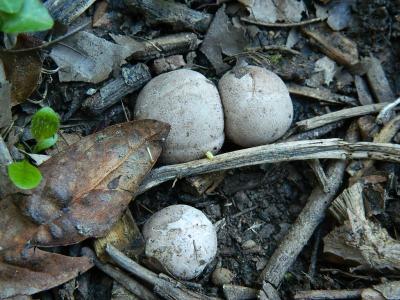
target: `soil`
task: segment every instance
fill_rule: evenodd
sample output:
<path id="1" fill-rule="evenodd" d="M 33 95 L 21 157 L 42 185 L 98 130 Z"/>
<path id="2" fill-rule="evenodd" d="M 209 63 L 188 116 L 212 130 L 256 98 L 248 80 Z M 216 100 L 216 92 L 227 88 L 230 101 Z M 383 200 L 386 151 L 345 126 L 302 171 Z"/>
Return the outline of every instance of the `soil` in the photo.
<path id="1" fill-rule="evenodd" d="M 203 285 L 211 295 L 221 296 L 220 292 L 210 281 L 211 273 L 217 265 L 229 269 L 235 275 L 233 284 L 258 288 L 258 277 L 272 254 L 304 206 L 311 189 L 318 184 L 312 171 L 305 162 L 270 164 L 232 170 L 227 172 L 222 183 L 211 192 L 199 196 L 186 192 L 184 179 L 176 183 L 168 182 L 154 188 L 135 199 L 130 208 L 139 227 L 155 212 L 171 204 L 185 203 L 202 210 L 213 222 L 218 224 L 218 255 L 197 281 Z M 392 89 L 398 95 L 400 91 L 400 42 L 400 0 L 356 0 L 353 5 L 353 24 L 342 32 L 357 44 L 360 55 L 367 56 L 371 53 L 381 60 Z M 358 276 L 329 263 L 323 256 L 321 239 L 333 225 L 334 221 L 328 218 L 317 230 L 285 277 L 280 288 L 282 299 L 290 299 L 296 290 L 320 289 L 349 289 L 379 283 L 380 275 Z M 74 134 L 86 135 L 111 125 L 126 121 L 126 117 L 131 119 L 136 93 L 124 99 L 124 105 L 117 104 L 98 117 L 88 116 L 80 107 L 88 89 L 98 88 L 103 84 L 59 83 L 56 74 L 44 76 L 38 91 L 42 92 L 47 88 L 46 102 L 62 116 L 62 130 L 65 135 Z M 156 37 L 171 32 L 160 27 L 148 26 L 140 19 L 133 18 L 124 12 L 122 1 L 109 1 L 111 23 L 95 30 L 96 35 L 110 40 L 107 33 L 122 34 L 132 34 L 144 38 Z M 314 66 L 314 62 L 324 55 L 309 45 L 305 37 L 301 36 L 296 48 L 301 51 L 309 54 L 303 62 L 285 55 L 277 61 L 273 59 L 261 64 L 279 74 L 284 79 L 304 84 Z M 93 270 L 88 274 L 90 285 L 86 293 L 75 291 L 75 299 L 111 299 L 112 280 L 97 270 Z M 327 107 L 300 97 L 293 97 L 295 114 L 293 122 L 330 111 Z M 251 44 L 280 44 L 286 40 L 290 29 L 259 29 Z M 31 140 L 26 126 L 38 106 L 26 101 L 14 111 L 19 116 L 14 125 L 24 129 L 22 141 Z M 400 230 L 400 220 L 396 215 L 399 205 L 398 196 L 395 192 L 387 203 L 386 218 L 387 227 L 393 232 Z M 219 77 L 202 53 L 197 51 L 193 67 L 215 82 Z M 352 82 L 347 82 L 344 76 L 333 80 L 328 87 L 331 91 L 358 98 Z M 210 13 L 216 13 L 215 1 L 185 1 L 194 8 L 203 7 Z M 36 299 L 74 299 L 70 297 L 61 297 L 60 292 L 65 286 L 49 292 L 41 292 Z M 348 122 L 342 128 L 330 133 L 324 137 L 342 137 Z M 237 151 L 238 147 L 227 141 L 222 151 Z M 44 68 L 55 69 L 56 65 L 47 57 Z M 305 1 L 309 8 L 309 15 L 314 15 L 312 1 Z M 316 271 L 309 265 L 313 257 L 317 257 Z M 39 99 L 41 95 L 37 92 L 30 98 Z M 234 11 L 235 5 L 231 3 L 229 12 Z M 92 9 L 87 12 L 87 17 L 94 13 Z M 233 58 L 226 60 L 234 64 Z"/>

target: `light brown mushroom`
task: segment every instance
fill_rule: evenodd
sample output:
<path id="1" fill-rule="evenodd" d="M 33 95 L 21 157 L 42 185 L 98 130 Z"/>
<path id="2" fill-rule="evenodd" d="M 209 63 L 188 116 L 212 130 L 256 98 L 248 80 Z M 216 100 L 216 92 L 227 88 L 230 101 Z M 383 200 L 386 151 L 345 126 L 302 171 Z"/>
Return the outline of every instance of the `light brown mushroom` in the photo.
<path id="1" fill-rule="evenodd" d="M 164 163 L 177 163 L 190 161 L 204 157 L 206 152 L 210 151 L 214 154 L 220 150 L 224 141 L 224 121 L 222 105 L 218 91 L 214 84 L 201 74 L 192 70 L 182 69 L 159 75 L 150 81 L 142 90 L 137 99 L 134 113 L 136 119 L 154 119 L 166 122 L 171 125 L 171 130 L 166 142 L 161 158 Z"/>
<path id="2" fill-rule="evenodd" d="M 254 66 L 241 66 L 233 69 L 225 74 L 220 80 L 218 85 L 224 108 L 225 120 L 225 133 L 234 143 L 246 147 L 256 146 L 266 144 L 273 142 L 282 136 L 289 128 L 292 122 L 293 116 L 293 105 L 287 88 L 282 80 L 274 73 L 260 67 Z"/>

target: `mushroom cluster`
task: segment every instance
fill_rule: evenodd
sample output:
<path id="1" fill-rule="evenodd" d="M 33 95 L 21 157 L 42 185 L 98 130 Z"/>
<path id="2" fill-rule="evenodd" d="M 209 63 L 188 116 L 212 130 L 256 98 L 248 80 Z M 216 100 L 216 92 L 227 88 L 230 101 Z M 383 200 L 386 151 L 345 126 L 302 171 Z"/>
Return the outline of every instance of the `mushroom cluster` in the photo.
<path id="1" fill-rule="evenodd" d="M 136 119 L 155 119 L 169 123 L 172 126 L 160 161 L 168 164 L 185 162 L 201 158 L 209 151 L 214 154 L 220 150 L 224 142 L 225 133 L 235 143 L 244 147 L 256 146 L 270 143 L 280 138 L 289 128 L 292 122 L 293 114 L 292 102 L 287 88 L 282 80 L 274 73 L 260 67 L 250 65 L 237 67 L 226 73 L 220 80 L 217 89 L 215 85 L 203 75 L 195 71 L 184 69 L 177 70 L 162 74 L 152 79 L 139 93 L 134 112 Z"/>

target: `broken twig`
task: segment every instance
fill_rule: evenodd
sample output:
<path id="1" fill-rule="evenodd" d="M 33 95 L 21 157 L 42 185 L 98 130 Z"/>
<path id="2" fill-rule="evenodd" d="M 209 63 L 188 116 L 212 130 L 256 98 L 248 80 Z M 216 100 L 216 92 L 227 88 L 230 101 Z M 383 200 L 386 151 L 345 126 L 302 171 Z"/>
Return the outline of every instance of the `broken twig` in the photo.
<path id="1" fill-rule="evenodd" d="M 378 104 L 373 104 L 344 109 L 334 112 L 315 117 L 297 122 L 296 125 L 302 130 L 309 130 L 320 127 L 324 125 L 336 122 L 342 120 L 365 115 L 367 114 L 376 113 L 383 109 L 388 103 L 382 103 Z"/>
<path id="2" fill-rule="evenodd" d="M 297 27 L 320 22 L 324 20 L 321 18 L 316 18 L 299 22 L 287 23 L 269 23 L 252 19 L 245 17 L 241 17 L 240 19 L 244 22 L 256 25 L 258 25 L 266 27 L 273 27 L 286 28 Z"/>
<path id="3" fill-rule="evenodd" d="M 165 166 L 152 170 L 142 183 L 137 193 L 140 194 L 155 186 L 167 181 L 195 175 L 230 169 L 266 163 L 274 163 L 301 160 L 320 159 L 324 158 L 335 159 L 366 159 L 387 160 L 396 162 L 400 161 L 399 150 L 400 152 L 400 145 L 362 142 L 358 143 L 351 143 L 338 139 L 322 139 L 316 140 L 291 142 L 274 144 L 256 147 L 230 152 L 215 156 L 213 160 L 203 159 L 180 164 Z"/>

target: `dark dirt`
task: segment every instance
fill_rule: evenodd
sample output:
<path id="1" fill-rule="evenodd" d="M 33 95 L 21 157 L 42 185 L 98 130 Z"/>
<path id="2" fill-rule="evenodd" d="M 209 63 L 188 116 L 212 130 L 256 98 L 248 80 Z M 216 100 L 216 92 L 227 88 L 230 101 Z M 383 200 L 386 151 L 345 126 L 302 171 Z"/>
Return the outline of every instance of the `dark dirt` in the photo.
<path id="1" fill-rule="evenodd" d="M 214 267 L 218 264 L 232 271 L 235 276 L 233 283 L 250 287 L 258 287 L 257 278 L 271 255 L 302 209 L 311 190 L 317 183 L 314 175 L 306 163 L 299 162 L 243 168 L 227 172 L 224 181 L 211 194 L 196 196 L 185 192 L 180 181 L 172 188 L 172 181 L 163 184 L 138 197 L 130 206 L 136 221 L 140 227 L 151 214 L 170 204 L 185 203 L 200 209 L 215 223 L 219 223 L 218 239 L 219 245 L 216 259 L 198 281 L 208 288 L 212 286 L 209 280 Z M 353 6 L 354 24 L 342 32 L 356 42 L 360 54 L 366 56 L 372 53 L 383 62 L 383 66 L 393 90 L 399 95 L 400 89 L 400 1 L 396 0 L 357 0 Z M 87 116 L 81 109 L 82 102 L 86 97 L 86 91 L 91 88 L 98 88 L 102 84 L 59 83 L 56 75 L 44 75 L 39 91 L 47 87 L 47 103 L 62 115 L 62 132 L 86 135 L 106 127 L 126 120 L 125 112 L 130 119 L 136 96 L 135 92 L 124 100 L 125 110 L 119 103 L 98 117 Z M 315 242 L 320 240 L 330 227 L 331 221 L 323 224 L 286 275 L 281 287 L 282 299 L 289 299 L 295 290 L 352 288 L 370 285 L 379 281 L 380 275 L 355 276 L 324 261 L 321 243 L 314 254 Z M 289 54 L 271 56 L 261 64 L 277 73 L 286 80 L 303 83 L 312 71 L 315 61 L 324 56 L 308 44 L 307 40 L 302 35 L 297 46 L 307 56 L 295 57 Z M 133 34 L 145 38 L 154 37 L 167 33 L 161 28 L 147 27 L 142 20 L 135 20 L 124 14 L 120 1 L 109 1 L 115 9 L 110 15 L 119 21 L 95 30 L 97 35 L 108 39 L 108 32 L 119 34 Z M 88 290 L 89 299 L 110 299 L 111 280 L 96 269 L 89 274 L 93 286 Z M 260 29 L 253 37 L 252 46 L 279 44 L 286 40 L 289 29 Z M 295 121 L 327 112 L 327 108 L 312 101 L 292 97 L 294 101 Z M 387 198 L 386 223 L 392 232 L 400 231 L 399 198 L 396 190 Z M 25 127 L 37 106 L 26 102 L 20 106 L 15 126 Z M 215 82 L 218 77 L 204 56 L 198 51 L 194 64 L 202 67 L 196 70 L 203 73 Z M 346 95 L 357 97 L 355 89 L 351 84 L 341 84 L 336 77 L 328 87 L 333 91 Z M 201 1 L 187 1 L 195 8 L 204 5 L 210 13 L 215 13 L 214 1 L 208 6 Z M 310 260 L 313 255 L 317 255 L 318 272 L 309 277 Z M 63 299 L 54 293 L 40 293 L 41 299 Z M 47 69 L 55 69 L 55 65 L 49 59 L 44 62 Z M 228 141 L 222 151 L 238 149 Z M 326 136 L 342 137 L 344 133 L 341 129 Z M 23 141 L 31 138 L 25 130 Z M 246 57 L 253 63 L 258 63 L 253 57 Z M 307 1 L 313 15 L 311 1 Z M 235 59 L 226 59 L 233 65 Z M 31 98 L 41 98 L 35 93 Z M 78 295 L 75 299 L 84 299 Z M 216 292 L 214 287 L 211 292 Z"/>

